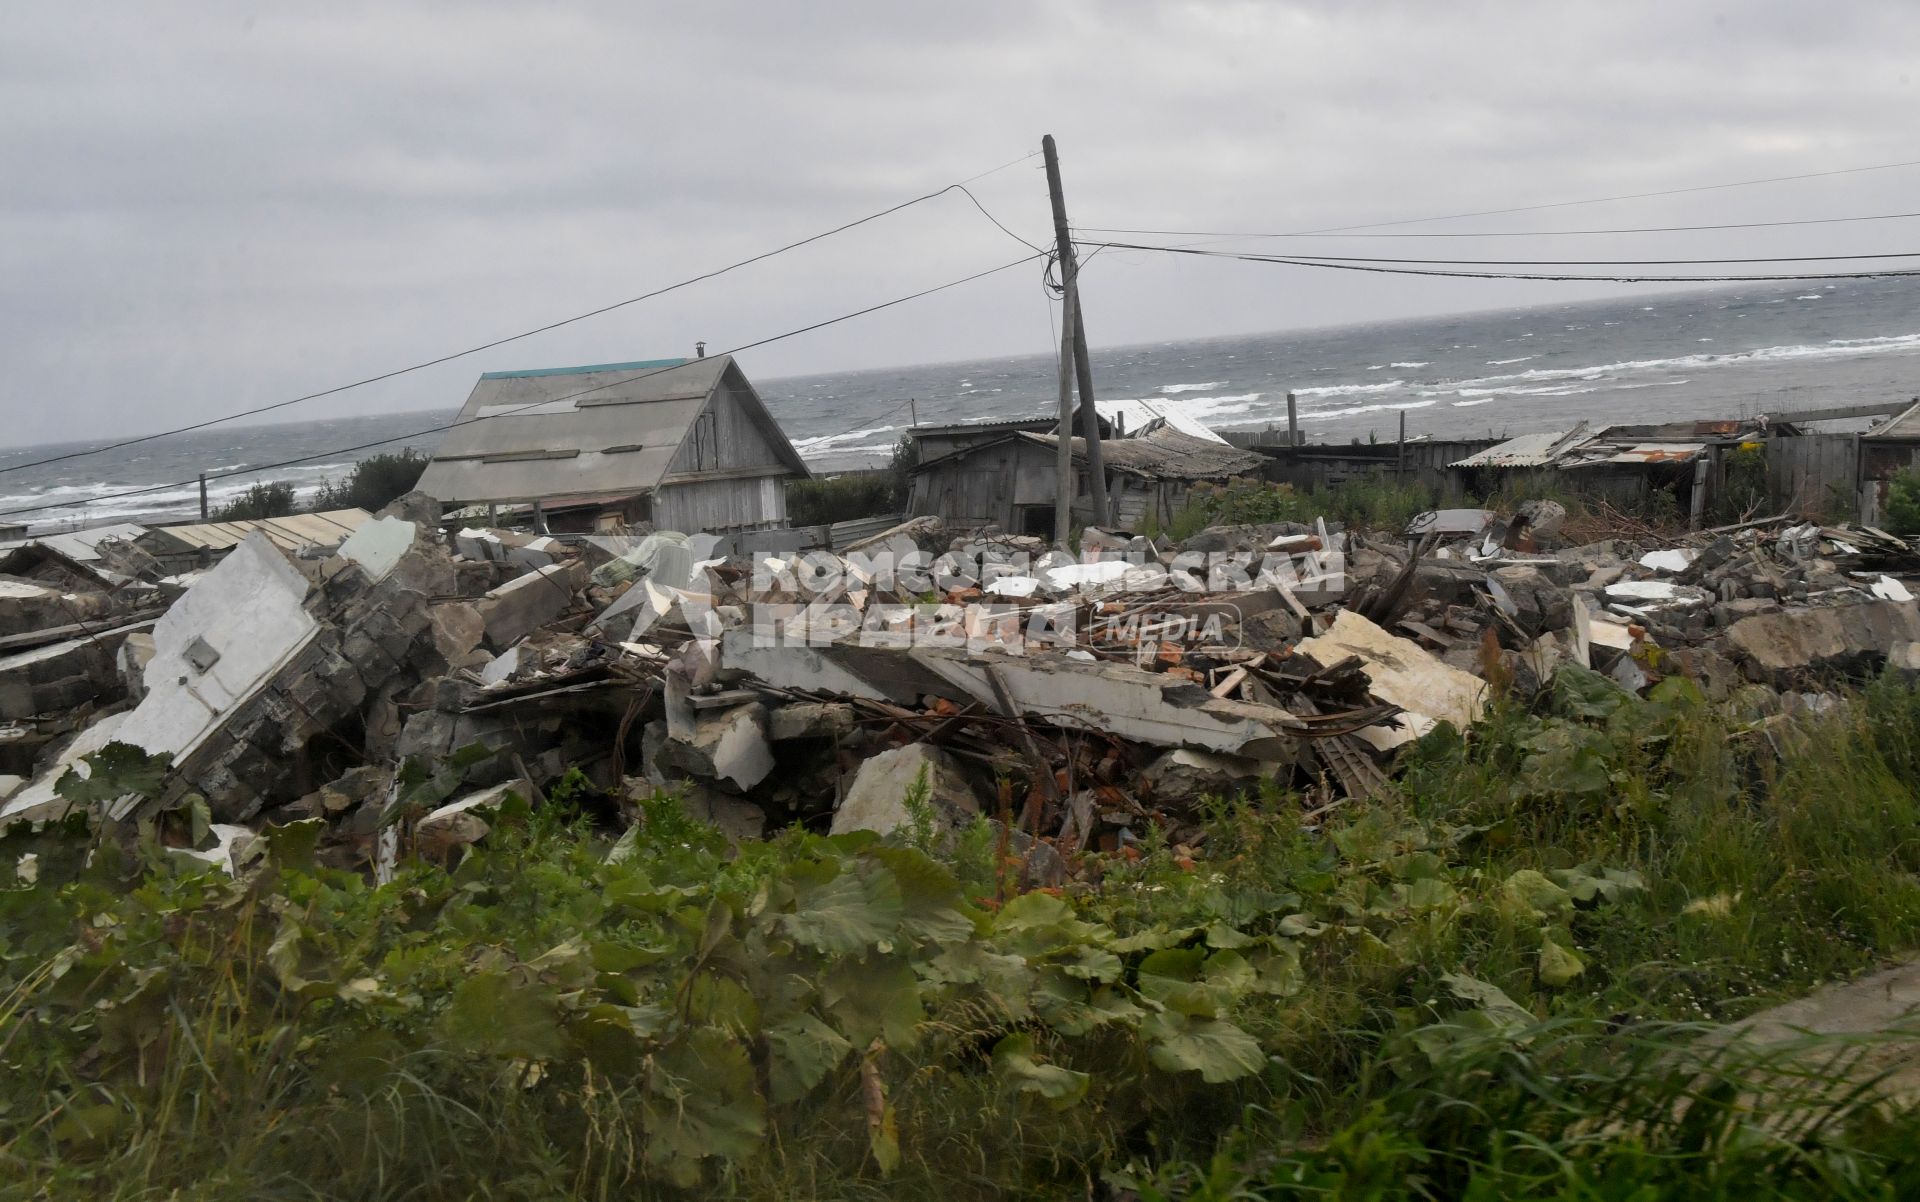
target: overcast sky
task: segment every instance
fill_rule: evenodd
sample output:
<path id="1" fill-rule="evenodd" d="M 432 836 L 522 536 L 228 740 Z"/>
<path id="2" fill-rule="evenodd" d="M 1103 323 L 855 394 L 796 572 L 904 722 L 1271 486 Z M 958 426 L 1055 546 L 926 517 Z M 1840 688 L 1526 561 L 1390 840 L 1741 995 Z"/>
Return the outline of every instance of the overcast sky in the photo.
<path id="1" fill-rule="evenodd" d="M 14 0 L 0 39 L 0 446 L 144 431 L 277 400 L 507 334 L 707 270 L 1017 159 L 1057 135 L 1075 224 L 1263 232 L 1393 220 L 1920 158 L 1913 131 L 1920 6 L 1909 3 L 1124 3 L 853 3 L 245 4 Z M 481 370 L 647 358 L 731 347 L 970 273 L 1027 252 L 952 194 L 781 258 L 545 336 L 285 413 L 298 418 L 458 405 Z M 1085 274 L 1089 328 L 1096 345 L 1254 331 L 1614 294 L 1622 287 L 1438 281 L 1105 252 Z M 878 315 L 747 354 L 755 377 L 1045 351 L 1050 340 L 1037 266 L 1026 266 Z M 1920 211 L 1920 168 L 1410 228 L 1516 230 Z M 1909 249 L 1911 222 L 1559 243 L 1561 254 L 1796 254 Z M 1033 242 L 1051 235 L 1037 157 L 975 182 L 982 203 Z M 1450 244 L 1447 254 L 1539 255 L 1540 240 Z M 1427 253 L 1430 242 L 1319 243 L 1329 253 Z"/>

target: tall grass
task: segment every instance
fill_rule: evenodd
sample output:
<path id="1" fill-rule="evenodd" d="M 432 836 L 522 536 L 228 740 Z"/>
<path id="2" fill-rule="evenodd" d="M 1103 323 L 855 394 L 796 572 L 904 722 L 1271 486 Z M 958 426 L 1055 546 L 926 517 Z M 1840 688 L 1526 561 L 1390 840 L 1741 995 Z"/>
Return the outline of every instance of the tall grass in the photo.
<path id="1" fill-rule="evenodd" d="M 286 858 L 243 887 L 151 848 L 122 872 L 110 841 L 86 865 L 44 833 L 40 876 L 0 888 L 0 1197 L 435 1198 L 555 1196 L 1081 1198 L 1130 1187 L 1146 1198 L 1602 1199 L 1916 1196 L 1915 1121 L 1849 1061 L 1882 1049 L 1841 1039 L 1771 1050 L 1717 1037 L 1720 1025 L 1920 946 L 1920 698 L 1899 680 L 1881 680 L 1825 717 L 1761 718 L 1710 703 L 1682 679 L 1637 699 L 1586 673 L 1564 672 L 1531 704 L 1503 700 L 1471 733 L 1438 730 L 1408 750 L 1394 795 L 1305 822 L 1298 797 L 1275 793 L 1152 826 L 1129 853 L 1091 858 L 1066 910 L 1043 925 L 995 906 L 1002 875 L 987 828 L 963 832 L 949 870 L 971 903 L 931 911 L 898 908 L 944 886 L 911 855 L 792 835 L 730 856 L 716 836 L 655 801 L 628 859 L 608 864 L 605 842 L 556 813 L 499 825 L 486 846 L 450 868 L 411 863 L 383 889 Z M 856 1042 L 815 1087 L 765 1107 L 762 1127 L 728 1130 L 713 1102 L 745 1081 L 596 1025 L 653 1032 L 666 1012 L 737 1030 L 762 1081 L 779 1063 L 758 1031 L 831 977 L 844 992 L 898 971 L 901 940 L 930 938 L 953 954 L 923 961 L 917 1039 Z M 1072 1035 L 1072 1020 L 1020 1018 L 1018 1006 L 1090 978 L 1192 1024 L 1216 1013 L 1255 1035 L 1264 1058 L 1257 1074 L 1215 1083 L 1161 1067 L 1151 1046 L 1122 1023 Z M 860 970 L 781 971 L 795 898 L 831 882 L 860 879 L 862 894 L 822 893 L 814 918 Z M 691 1180 L 660 1174 L 661 1143 L 691 1137 L 696 1147 L 731 1148 Z M 1016 1035 L 1031 1058 L 1008 1075 L 1004 1041 Z M 949 987 L 947 979 L 1007 982 L 1004 992 Z M 0 880 L 27 844 L 7 842 Z"/>

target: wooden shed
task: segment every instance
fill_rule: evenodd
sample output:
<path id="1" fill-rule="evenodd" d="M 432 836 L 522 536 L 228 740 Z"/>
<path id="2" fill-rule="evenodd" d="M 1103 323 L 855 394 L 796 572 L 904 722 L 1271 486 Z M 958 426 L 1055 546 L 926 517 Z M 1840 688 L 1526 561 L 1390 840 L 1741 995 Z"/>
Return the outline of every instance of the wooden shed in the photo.
<path id="1" fill-rule="evenodd" d="M 638 497 L 631 515 L 660 529 L 721 533 L 786 526 L 785 484 L 808 475 L 805 465 L 731 356 L 678 359 L 484 373 L 420 480 L 419 488 L 447 505 L 544 503 L 586 496 Z"/>
<path id="2" fill-rule="evenodd" d="M 1058 444 L 1056 435 L 1016 430 L 919 464 L 914 469 L 908 511 L 915 516 L 936 515 L 958 525 L 995 523 L 1008 532 L 1051 537 L 1053 532 Z M 1162 426 L 1139 437 L 1102 441 L 1101 450 L 1113 516 L 1110 524 L 1122 529 L 1136 529 L 1151 517 L 1165 524 L 1178 511 L 1195 483 L 1258 474 L 1263 460 L 1259 455 Z M 1074 469 L 1074 522 L 1090 522 L 1091 508 L 1083 438 L 1070 440 Z"/>

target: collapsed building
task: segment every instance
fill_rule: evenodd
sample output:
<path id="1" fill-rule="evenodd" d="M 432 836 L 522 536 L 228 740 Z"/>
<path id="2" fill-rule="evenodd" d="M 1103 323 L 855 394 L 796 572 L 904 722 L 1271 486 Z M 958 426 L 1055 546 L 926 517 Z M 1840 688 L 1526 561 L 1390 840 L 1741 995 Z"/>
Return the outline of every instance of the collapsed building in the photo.
<path id="1" fill-rule="evenodd" d="M 30 574 L 0 577 L 1 823 L 44 821 L 79 811 L 114 826 L 203 802 L 214 828 L 186 851 L 231 865 L 253 834 L 290 821 L 321 820 L 330 861 L 381 875 L 406 853 L 445 855 L 487 834 L 488 809 L 512 792 L 537 803 L 560 785 L 610 825 L 637 821 L 642 799 L 664 789 L 738 840 L 795 823 L 825 832 L 996 821 L 1032 882 L 1063 880 L 1086 850 L 1115 850 L 1153 834 L 1196 840 L 1199 799 L 1278 787 L 1298 791 L 1311 816 L 1390 789 L 1400 747 L 1443 724 L 1471 726 L 1498 690 L 1536 690 L 1569 664 L 1637 694 L 1678 673 L 1714 696 L 1750 695 L 1783 713 L 1839 675 L 1920 668 L 1920 611 L 1906 583 L 1920 573 L 1915 547 L 1877 529 L 1765 520 L 1675 537 L 1646 533 L 1571 546 L 1557 505 L 1535 501 L 1512 515 L 1461 509 L 1424 515 L 1405 531 L 1347 531 L 1327 522 L 1211 527 L 1182 542 L 1089 528 L 1073 556 L 1019 531 L 922 515 L 838 551 L 734 553 L 716 534 L 552 535 L 474 526 L 417 492 L 339 537 L 289 548 L 255 529 L 215 564 L 179 580 L 125 557 L 91 570 L 56 552 L 5 562 Z M 157 784 L 122 795 L 95 781 L 96 766 L 131 754 L 162 766 Z M 1113 443 L 1189 450 L 1190 436 L 1164 429 Z"/>

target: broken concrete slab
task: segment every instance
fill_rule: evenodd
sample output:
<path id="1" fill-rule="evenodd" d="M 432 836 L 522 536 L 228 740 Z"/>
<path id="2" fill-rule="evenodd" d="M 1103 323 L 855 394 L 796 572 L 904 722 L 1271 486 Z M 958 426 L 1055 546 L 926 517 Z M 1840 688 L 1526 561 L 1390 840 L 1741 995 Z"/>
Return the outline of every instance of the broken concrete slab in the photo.
<path id="1" fill-rule="evenodd" d="M 552 565 L 526 573 L 488 592 L 475 606 L 484 622 L 486 643 L 496 651 L 505 649 L 562 614 L 572 605 L 574 593 L 584 583 L 585 571 L 578 563 Z"/>
<path id="2" fill-rule="evenodd" d="M 371 582 L 384 579 L 411 546 L 418 535 L 418 530 L 414 523 L 395 517 L 381 517 L 363 523 L 342 542 L 337 552 L 339 556 L 359 565 Z"/>
<path id="3" fill-rule="evenodd" d="M 673 738 L 670 753 L 677 764 L 707 779 L 727 782 L 742 792 L 762 782 L 773 769 L 774 761 L 767 735 L 767 712 L 765 706 L 755 702 L 727 709 L 695 713 L 689 738 Z"/>
<path id="4" fill-rule="evenodd" d="M 1390 746 L 1417 738 L 1444 720 L 1463 730 L 1481 717 L 1487 701 L 1487 683 L 1469 673 L 1447 665 L 1409 640 L 1394 636 L 1355 612 L 1342 610 L 1324 635 L 1301 642 L 1298 649 L 1326 667 L 1350 656 L 1359 656 L 1373 695 L 1406 711 L 1402 726 L 1395 730 L 1377 726 L 1359 733 L 1361 737 Z"/>
<path id="5" fill-rule="evenodd" d="M 1810 674 L 1858 674 L 1876 671 L 1903 645 L 1920 639 L 1920 603 L 1880 600 L 1852 604 L 1784 610 L 1740 619 L 1728 629 L 1726 640 L 1729 654 L 1740 662 L 1749 679 L 1781 687 L 1793 684 Z"/>
<path id="6" fill-rule="evenodd" d="M 1281 766 L 1275 762 L 1177 747 L 1160 755 L 1141 772 L 1140 779 L 1150 792 L 1156 804 L 1191 805 L 1206 797 L 1228 798 L 1256 790 L 1263 784 L 1276 782 Z"/>
<path id="7" fill-rule="evenodd" d="M 768 711 L 768 737 L 775 742 L 803 739 L 829 739 L 850 736 L 857 727 L 856 714 L 851 704 L 831 702 L 797 702 L 774 707 Z"/>
<path id="8" fill-rule="evenodd" d="M 979 813 L 978 797 L 954 758 L 941 749 L 923 744 L 912 744 L 886 751 L 863 761 L 831 822 L 830 832 L 837 835 L 863 829 L 885 835 L 903 828 L 911 829 L 917 821 L 929 821 L 937 834 Z M 919 818 L 906 806 L 908 796 L 924 786 L 927 809 Z"/>

